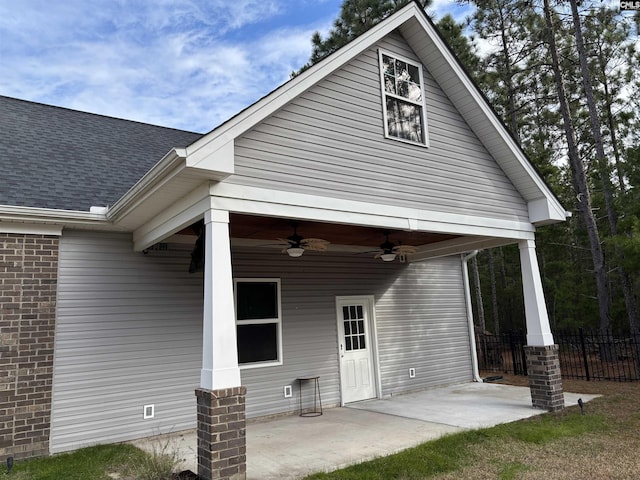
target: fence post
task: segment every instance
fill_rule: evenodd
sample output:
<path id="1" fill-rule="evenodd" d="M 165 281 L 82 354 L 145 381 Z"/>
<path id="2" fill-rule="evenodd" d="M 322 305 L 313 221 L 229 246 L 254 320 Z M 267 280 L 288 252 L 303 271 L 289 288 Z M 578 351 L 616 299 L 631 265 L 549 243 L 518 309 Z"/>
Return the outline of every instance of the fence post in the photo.
<path id="1" fill-rule="evenodd" d="M 526 358 L 526 353 L 524 347 L 526 344 L 526 333 L 521 330 L 519 333 L 519 350 L 522 361 L 523 370 L 523 374 L 524 376 L 528 376 L 528 370 Z"/>
<path id="2" fill-rule="evenodd" d="M 513 367 L 514 375 L 522 375 L 519 359 L 517 353 L 514 336 L 513 330 L 510 330 L 509 335 L 510 347 L 512 358 L 512 363 Z"/>
<path id="3" fill-rule="evenodd" d="M 584 333 L 583 328 L 579 328 L 579 332 L 582 352 L 584 365 L 585 366 L 586 380 L 590 382 L 590 376 L 588 360 L 587 353 L 585 345 Z"/>

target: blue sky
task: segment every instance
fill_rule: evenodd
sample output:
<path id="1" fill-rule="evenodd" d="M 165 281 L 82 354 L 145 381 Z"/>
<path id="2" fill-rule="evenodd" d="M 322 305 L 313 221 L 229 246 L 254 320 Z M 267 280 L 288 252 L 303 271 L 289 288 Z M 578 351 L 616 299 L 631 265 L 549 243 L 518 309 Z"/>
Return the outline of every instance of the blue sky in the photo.
<path id="1" fill-rule="evenodd" d="M 314 31 L 327 32 L 338 15 L 343 0 L 0 0 L 0 57 L 3 67 L 0 89 L 2 95 L 106 115 L 199 132 L 208 131 L 286 81 L 290 73 L 308 61 L 311 49 L 311 36 Z M 429 10 L 437 19 L 449 12 L 461 22 L 466 12 L 452 0 L 436 0 Z"/>

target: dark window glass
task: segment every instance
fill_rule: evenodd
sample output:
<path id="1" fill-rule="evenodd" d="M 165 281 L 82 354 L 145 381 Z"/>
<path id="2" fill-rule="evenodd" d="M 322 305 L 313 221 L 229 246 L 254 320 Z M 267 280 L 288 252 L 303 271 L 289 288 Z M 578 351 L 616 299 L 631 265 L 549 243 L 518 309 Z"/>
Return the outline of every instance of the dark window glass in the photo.
<path id="1" fill-rule="evenodd" d="M 278 346 L 277 329 L 277 324 L 273 323 L 265 324 L 237 325 L 237 334 L 238 359 L 241 364 L 246 363 L 272 361 L 277 361 L 278 357 L 277 344 Z"/>
<path id="2" fill-rule="evenodd" d="M 387 97 L 387 123 L 389 135 L 400 138 L 418 142 L 422 142 L 424 137 L 422 114 L 422 110 L 419 106 L 393 98 Z"/>
<path id="3" fill-rule="evenodd" d="M 351 339 L 351 337 L 347 337 L 345 338 L 346 350 L 348 351 L 352 350 Z"/>
<path id="4" fill-rule="evenodd" d="M 365 341 L 365 335 L 360 335 L 360 349 L 364 349 L 366 348 Z"/>
<path id="5" fill-rule="evenodd" d="M 349 335 L 351 334 L 350 323 L 349 321 L 345 321 L 344 323 L 345 335 Z"/>
<path id="6" fill-rule="evenodd" d="M 363 318 L 363 309 L 362 305 L 358 305 L 357 308 L 357 318 Z"/>
<path id="7" fill-rule="evenodd" d="M 236 284 L 237 312 L 237 320 L 266 319 L 278 318 L 277 282 L 239 282 Z"/>
<path id="8" fill-rule="evenodd" d="M 349 310 L 347 306 L 343 306 L 343 319 L 345 320 L 349 319 Z"/>

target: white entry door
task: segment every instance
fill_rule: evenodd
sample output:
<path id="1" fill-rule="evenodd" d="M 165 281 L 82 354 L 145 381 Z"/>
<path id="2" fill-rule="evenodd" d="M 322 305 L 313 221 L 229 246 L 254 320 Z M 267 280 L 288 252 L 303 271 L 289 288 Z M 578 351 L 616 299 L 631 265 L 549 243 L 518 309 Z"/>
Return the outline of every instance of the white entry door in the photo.
<path id="1" fill-rule="evenodd" d="M 371 340 L 375 337 L 372 333 L 373 301 L 372 297 L 336 297 L 337 308 L 342 400 L 344 404 L 368 399 L 376 397 L 376 377 L 374 357 L 375 347 Z"/>

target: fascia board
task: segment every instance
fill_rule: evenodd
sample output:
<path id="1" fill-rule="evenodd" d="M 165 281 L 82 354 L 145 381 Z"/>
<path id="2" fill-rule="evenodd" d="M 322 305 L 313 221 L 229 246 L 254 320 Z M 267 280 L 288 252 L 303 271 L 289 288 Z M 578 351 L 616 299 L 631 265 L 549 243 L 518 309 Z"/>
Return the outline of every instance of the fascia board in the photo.
<path id="1" fill-rule="evenodd" d="M 267 95 L 232 118 L 187 147 L 187 155 L 196 157 L 196 162 L 204 157 L 212 154 L 275 112 L 347 63 L 400 26 L 410 18 L 422 16 L 420 10 L 414 3 L 411 3 L 384 21 L 378 24 L 337 51 Z"/>
<path id="2" fill-rule="evenodd" d="M 20 233 L 21 228 L 26 233 L 32 233 L 36 230 L 49 230 L 54 234 L 66 226 L 107 229 L 111 229 L 111 226 L 104 214 L 76 211 L 55 209 L 0 205 L 0 232 L 9 233 Z"/>
<path id="3" fill-rule="evenodd" d="M 63 226 L 58 224 L 43 224 L 19 222 L 14 222 L 0 221 L 0 233 L 6 234 L 39 235 L 44 235 L 61 236 L 62 234 Z"/>
<path id="4" fill-rule="evenodd" d="M 177 175 L 185 168 L 186 149 L 172 149 L 134 185 L 107 211 L 107 218 L 111 221 L 116 223 L 125 217 L 141 203 L 159 188 Z"/>
<path id="5" fill-rule="evenodd" d="M 419 23 L 439 54 L 454 74 L 456 79 L 460 82 L 471 100 L 474 108 L 481 113 L 481 123 L 489 122 L 499 139 L 508 149 L 513 161 L 517 162 L 520 171 L 532 181 L 537 189 L 546 199 L 549 205 L 549 212 L 551 216 L 547 219 L 541 219 L 537 221 L 565 221 L 565 210 L 553 193 L 538 174 L 521 149 L 499 119 L 475 84 L 470 78 L 446 45 L 432 23 L 425 15 L 416 15 L 416 19 Z M 438 81 L 441 86 L 448 95 L 452 102 L 456 105 L 456 96 L 446 92 L 455 86 L 450 81 L 444 82 Z M 468 122 L 472 128 L 474 122 Z M 483 138 L 479 136 L 480 141 L 484 142 Z M 504 160 L 497 158 L 498 163 Z M 532 198 L 525 198 L 528 202 Z M 491 147 L 487 147 L 491 152 Z M 556 215 L 561 211 L 561 215 Z"/>

